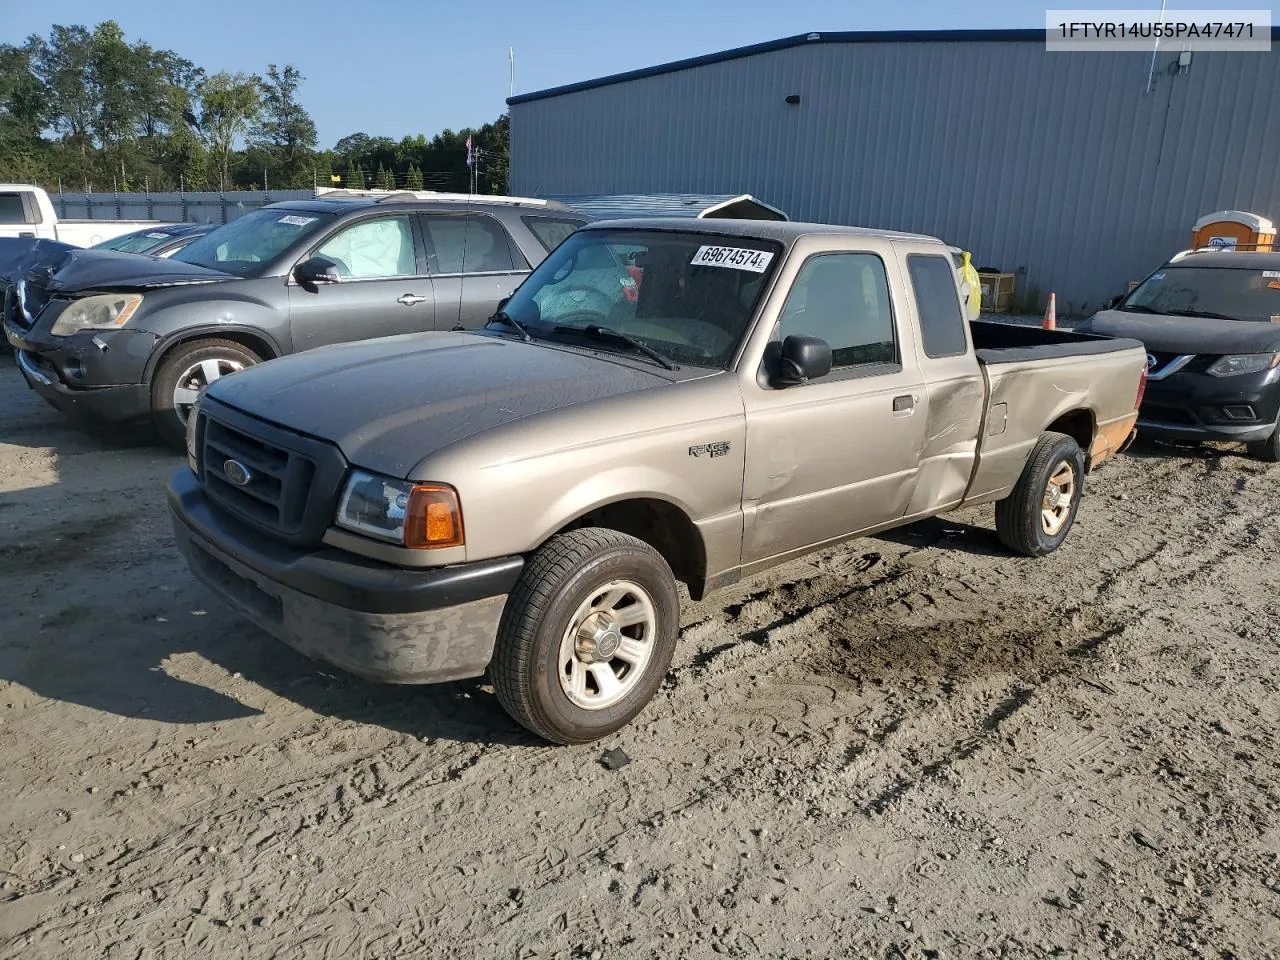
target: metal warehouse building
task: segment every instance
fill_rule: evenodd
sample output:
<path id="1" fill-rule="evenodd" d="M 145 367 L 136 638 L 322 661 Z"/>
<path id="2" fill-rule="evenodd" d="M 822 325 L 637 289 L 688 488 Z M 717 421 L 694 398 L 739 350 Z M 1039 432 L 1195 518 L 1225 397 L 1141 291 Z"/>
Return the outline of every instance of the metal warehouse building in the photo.
<path id="1" fill-rule="evenodd" d="M 512 191 L 517 194 L 556 195 L 660 193 L 751 194 L 797 218 L 929 233 L 973 251 L 975 264 L 1016 274 L 1016 302 L 1037 308 L 1055 291 L 1060 312 L 1085 313 L 1187 245 L 1196 218 L 1222 209 L 1242 209 L 1280 220 L 1280 46 L 1267 53 L 1197 51 L 1183 67 L 1174 49 L 1151 52 L 1046 52 L 1043 30 L 808 34 L 510 98 Z"/>

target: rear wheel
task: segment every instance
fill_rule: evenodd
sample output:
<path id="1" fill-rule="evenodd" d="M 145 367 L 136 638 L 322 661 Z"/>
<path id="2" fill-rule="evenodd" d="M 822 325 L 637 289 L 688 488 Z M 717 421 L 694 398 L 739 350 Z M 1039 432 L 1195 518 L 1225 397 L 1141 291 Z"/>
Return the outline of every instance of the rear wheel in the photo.
<path id="1" fill-rule="evenodd" d="M 510 715 L 533 733 L 558 744 L 587 743 L 620 729 L 638 715 L 657 690 L 669 667 L 678 633 L 679 601 L 675 580 L 665 560 L 646 543 L 628 535 L 604 528 L 584 528 L 555 536 L 533 555 L 508 599 L 499 630 L 490 672 L 498 699 Z"/>
<path id="2" fill-rule="evenodd" d="M 224 376 L 260 362 L 260 357 L 239 343 L 218 339 L 203 339 L 179 345 L 162 361 L 153 378 L 151 389 L 151 414 L 154 428 L 164 442 L 176 449 L 185 449 L 186 418 L 201 389 Z"/>
<path id="3" fill-rule="evenodd" d="M 997 534 L 1005 545 L 1016 552 L 1036 558 L 1055 551 L 1066 538 L 1074 522 L 1083 490 L 1085 467 L 1083 452 L 1073 438 L 1060 433 L 1044 433 L 1033 448 L 1017 484 L 1008 497 L 996 503 Z"/>

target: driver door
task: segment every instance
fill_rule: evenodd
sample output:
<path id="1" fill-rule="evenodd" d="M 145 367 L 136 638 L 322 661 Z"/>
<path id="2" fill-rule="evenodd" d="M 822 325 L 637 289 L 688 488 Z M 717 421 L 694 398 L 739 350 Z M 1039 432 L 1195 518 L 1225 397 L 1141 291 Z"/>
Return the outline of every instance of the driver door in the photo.
<path id="1" fill-rule="evenodd" d="M 341 226 L 300 259 L 323 256 L 338 264 L 341 281 L 307 288 L 289 278 L 290 332 L 296 349 L 303 350 L 330 344 L 407 333 L 429 331 L 435 328 L 435 290 L 431 278 L 426 275 L 425 259 L 412 214 L 375 215 Z"/>

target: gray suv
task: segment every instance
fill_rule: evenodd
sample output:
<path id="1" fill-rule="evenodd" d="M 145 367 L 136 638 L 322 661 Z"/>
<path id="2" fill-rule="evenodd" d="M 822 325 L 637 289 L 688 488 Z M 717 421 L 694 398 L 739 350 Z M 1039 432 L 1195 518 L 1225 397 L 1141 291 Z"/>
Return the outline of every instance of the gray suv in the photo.
<path id="1" fill-rule="evenodd" d="M 77 249 L 27 274 L 20 298 L 8 298 L 3 326 L 28 384 L 56 408 L 99 424 L 150 420 L 163 440 L 182 449 L 187 415 L 200 390 L 223 375 L 272 358 L 333 343 L 411 333 L 479 327 L 551 249 L 589 219 L 557 203 L 521 198 L 437 197 L 400 193 L 372 196 L 360 194 L 275 203 L 242 216 L 196 240 L 168 259 Z"/>

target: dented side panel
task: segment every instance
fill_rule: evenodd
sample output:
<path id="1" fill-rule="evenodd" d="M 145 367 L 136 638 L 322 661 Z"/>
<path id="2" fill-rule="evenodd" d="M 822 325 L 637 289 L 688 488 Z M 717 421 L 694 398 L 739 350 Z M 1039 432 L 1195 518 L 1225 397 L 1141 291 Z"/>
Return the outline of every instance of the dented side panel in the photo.
<path id="1" fill-rule="evenodd" d="M 1105 354 L 981 365 L 988 384 L 990 410 L 979 443 L 978 462 L 965 504 L 1004 498 L 1017 482 L 1030 451 L 1042 433 L 1062 417 L 1081 411 L 1087 412 L 1091 424 L 1090 437 L 1084 448 L 1091 468 L 1117 452 L 1126 441 L 1136 421 L 1137 389 L 1145 354 L 1138 349 Z"/>

